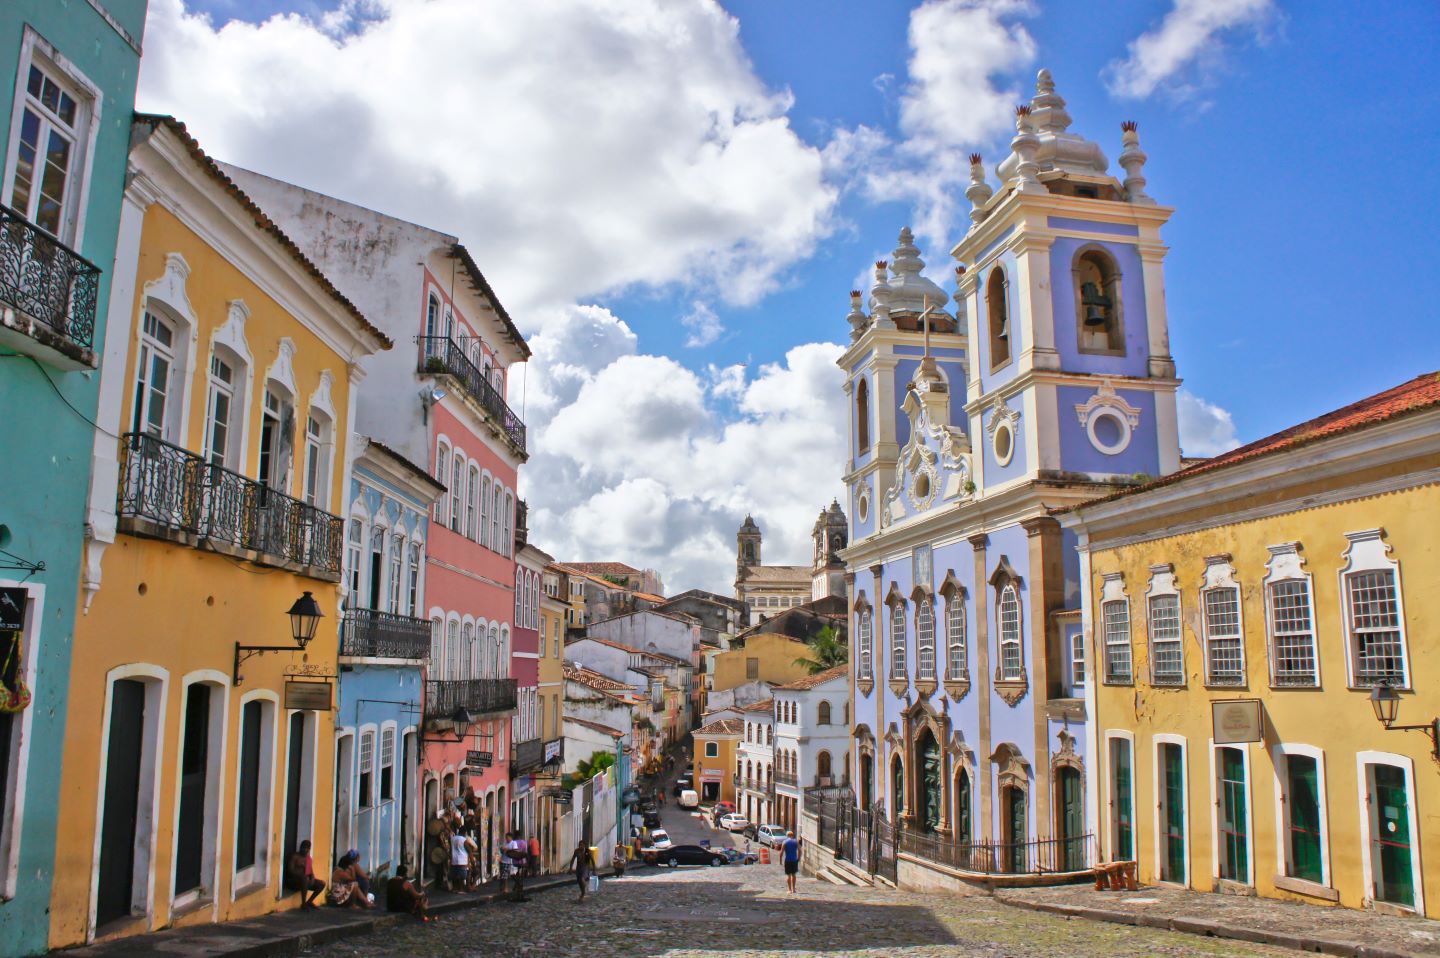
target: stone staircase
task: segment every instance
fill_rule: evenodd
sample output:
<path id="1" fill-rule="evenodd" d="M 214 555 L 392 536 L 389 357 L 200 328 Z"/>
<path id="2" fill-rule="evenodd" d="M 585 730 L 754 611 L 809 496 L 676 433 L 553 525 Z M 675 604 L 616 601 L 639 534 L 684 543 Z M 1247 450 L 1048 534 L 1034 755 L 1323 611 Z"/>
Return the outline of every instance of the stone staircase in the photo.
<path id="1" fill-rule="evenodd" d="M 816 878 L 836 885 L 893 887 L 895 886 L 880 876 L 873 876 L 846 860 L 837 859 L 817 873 Z"/>

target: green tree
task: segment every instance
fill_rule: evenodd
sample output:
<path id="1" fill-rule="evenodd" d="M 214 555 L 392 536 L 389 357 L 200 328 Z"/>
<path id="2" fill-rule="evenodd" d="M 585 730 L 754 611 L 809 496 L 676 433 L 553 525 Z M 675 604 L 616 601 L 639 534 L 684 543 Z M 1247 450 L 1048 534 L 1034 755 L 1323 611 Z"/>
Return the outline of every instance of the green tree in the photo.
<path id="1" fill-rule="evenodd" d="M 835 627 L 827 625 L 819 631 L 809 642 L 810 654 L 794 659 L 794 664 L 804 667 L 813 675 L 848 662 L 848 642 L 840 637 Z"/>

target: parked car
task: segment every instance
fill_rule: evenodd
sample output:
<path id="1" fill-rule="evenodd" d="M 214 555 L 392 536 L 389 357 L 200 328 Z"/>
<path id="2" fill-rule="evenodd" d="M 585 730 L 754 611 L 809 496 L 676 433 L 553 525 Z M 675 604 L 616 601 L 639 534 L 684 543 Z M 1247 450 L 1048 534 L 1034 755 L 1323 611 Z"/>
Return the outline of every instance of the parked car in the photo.
<path id="1" fill-rule="evenodd" d="M 654 853 L 655 864 L 666 865 L 673 868 L 683 865 L 700 865 L 719 866 L 727 864 L 727 858 L 720 850 L 706 848 L 696 845 L 678 845 L 666 850 L 659 850 Z"/>
<path id="2" fill-rule="evenodd" d="M 730 813 L 721 816 L 719 823 L 720 827 L 732 832 L 742 832 L 749 824 L 748 820 L 743 816 L 737 813 Z"/>
<path id="3" fill-rule="evenodd" d="M 661 817 L 658 810 L 642 813 L 643 824 L 648 828 L 653 828 L 661 825 Z"/>
<path id="4" fill-rule="evenodd" d="M 674 843 L 663 828 L 653 828 L 650 832 L 650 839 L 653 848 L 659 850 L 666 850 L 674 847 Z"/>
<path id="5" fill-rule="evenodd" d="M 786 839 L 786 830 L 783 826 L 772 824 L 764 824 L 757 827 L 755 837 L 758 842 L 772 848 L 781 846 Z"/>
<path id="6" fill-rule="evenodd" d="M 680 793 L 678 800 L 678 805 L 683 808 L 690 809 L 695 809 L 699 807 L 699 798 L 698 793 L 691 789 L 686 789 Z"/>
<path id="7" fill-rule="evenodd" d="M 727 859 L 732 864 L 741 864 L 748 865 L 757 863 L 759 858 L 758 854 L 754 852 L 746 852 L 736 849 L 727 847 L 719 850 Z"/>
<path id="8" fill-rule="evenodd" d="M 693 787 L 693 783 L 691 778 L 687 776 L 682 776 L 675 781 L 672 791 L 673 797 L 679 797 L 683 791 Z"/>
<path id="9" fill-rule="evenodd" d="M 715 814 L 721 815 L 738 811 L 734 803 L 727 801 L 718 801 L 713 807 Z"/>

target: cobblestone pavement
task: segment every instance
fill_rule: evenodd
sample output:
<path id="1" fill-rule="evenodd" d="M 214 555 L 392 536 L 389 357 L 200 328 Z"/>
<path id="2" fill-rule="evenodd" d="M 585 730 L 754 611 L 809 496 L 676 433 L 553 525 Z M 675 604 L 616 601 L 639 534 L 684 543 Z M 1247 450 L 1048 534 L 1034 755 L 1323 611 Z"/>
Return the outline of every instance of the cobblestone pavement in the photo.
<path id="1" fill-rule="evenodd" d="M 604 883 L 600 894 L 580 904 L 567 888 L 538 893 L 525 903 L 489 905 L 448 916 L 428 925 L 406 923 L 377 934 L 347 940 L 308 952 L 316 958 L 424 958 L 431 955 L 483 958 L 613 958 L 727 956 L 894 956 L 908 958 L 1003 958 L 1137 958 L 1151 956 L 1297 956 L 1298 952 L 1266 946 L 1069 918 L 1012 908 L 987 898 L 964 898 L 832 885 L 804 878 L 796 895 L 786 894 L 780 869 L 771 865 L 727 868 L 647 869 Z"/>

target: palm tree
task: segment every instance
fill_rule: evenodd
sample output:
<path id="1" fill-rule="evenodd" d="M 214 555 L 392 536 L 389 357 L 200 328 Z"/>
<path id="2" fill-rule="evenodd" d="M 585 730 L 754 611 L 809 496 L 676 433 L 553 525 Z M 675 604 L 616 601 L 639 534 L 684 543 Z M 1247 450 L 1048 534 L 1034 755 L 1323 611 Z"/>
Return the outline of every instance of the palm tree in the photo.
<path id="1" fill-rule="evenodd" d="M 835 626 L 828 625 L 823 628 L 809 641 L 810 655 L 795 659 L 794 664 L 805 667 L 811 676 L 848 662 L 848 643 L 840 638 Z"/>

